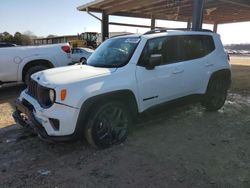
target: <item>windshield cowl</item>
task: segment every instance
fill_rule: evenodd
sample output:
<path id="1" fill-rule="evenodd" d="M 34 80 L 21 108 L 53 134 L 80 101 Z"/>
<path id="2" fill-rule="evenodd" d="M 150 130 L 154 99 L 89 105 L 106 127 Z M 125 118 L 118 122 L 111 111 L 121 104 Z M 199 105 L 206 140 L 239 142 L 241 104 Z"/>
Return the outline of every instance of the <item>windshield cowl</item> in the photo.
<path id="1" fill-rule="evenodd" d="M 91 65 L 87 64 L 87 65 L 95 67 L 104 68 L 115 68 L 122 67 L 117 65 L 113 65 L 99 64 L 95 64 L 97 65 L 93 64 Z"/>

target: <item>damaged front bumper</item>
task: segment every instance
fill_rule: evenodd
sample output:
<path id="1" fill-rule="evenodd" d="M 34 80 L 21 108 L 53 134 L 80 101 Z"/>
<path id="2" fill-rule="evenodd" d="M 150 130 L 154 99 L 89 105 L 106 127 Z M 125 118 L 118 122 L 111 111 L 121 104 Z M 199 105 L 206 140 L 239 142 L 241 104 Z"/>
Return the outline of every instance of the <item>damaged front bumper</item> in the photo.
<path id="1" fill-rule="evenodd" d="M 21 101 L 18 99 L 15 101 L 16 111 L 12 113 L 14 114 L 12 115 L 15 121 L 20 125 L 25 127 L 29 127 L 30 126 L 39 136 L 41 138 L 47 141 L 51 141 L 50 137 L 48 135 L 45 130 L 42 126 L 35 118 L 32 112 L 33 111 L 33 107 L 30 105 L 31 106 L 26 105 Z M 21 114 L 25 114 L 27 117 L 27 118 L 24 116 Z M 29 123 L 27 122 L 28 120 L 29 122 Z"/>
<path id="2" fill-rule="evenodd" d="M 71 109 L 65 106 L 56 104 L 54 108 L 46 110 L 44 109 L 39 109 L 38 105 L 35 100 L 31 99 L 28 101 L 25 97 L 29 98 L 29 96 L 24 96 L 27 94 L 22 93 L 20 97 L 15 101 L 15 105 L 16 109 L 14 113 L 13 112 L 13 117 L 16 122 L 22 126 L 27 127 L 31 127 L 34 131 L 34 132 L 38 134 L 41 139 L 51 142 L 66 141 L 71 140 L 75 140 L 78 138 L 78 134 L 75 128 L 74 120 L 76 115 L 75 114 L 75 109 Z M 54 120 L 58 120 L 57 123 L 58 129 L 55 128 L 52 121 Z M 61 113 L 61 110 L 65 112 L 66 108 L 69 113 L 66 115 Z M 73 124 L 68 124 L 70 120 Z M 65 116 L 64 119 L 61 117 Z M 72 117 L 71 119 L 68 117 Z"/>

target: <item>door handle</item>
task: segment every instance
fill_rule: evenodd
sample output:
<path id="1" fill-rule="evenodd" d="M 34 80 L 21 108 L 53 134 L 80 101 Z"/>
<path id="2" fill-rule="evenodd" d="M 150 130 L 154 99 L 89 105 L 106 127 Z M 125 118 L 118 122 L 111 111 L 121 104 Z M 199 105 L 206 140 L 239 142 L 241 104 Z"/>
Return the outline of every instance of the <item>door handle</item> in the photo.
<path id="1" fill-rule="evenodd" d="M 213 66 L 215 64 L 207 62 L 205 65 L 207 67 Z"/>
<path id="2" fill-rule="evenodd" d="M 175 71 L 174 69 L 173 74 L 179 74 L 185 71 L 182 69 L 181 70 L 179 69 L 176 70 Z"/>

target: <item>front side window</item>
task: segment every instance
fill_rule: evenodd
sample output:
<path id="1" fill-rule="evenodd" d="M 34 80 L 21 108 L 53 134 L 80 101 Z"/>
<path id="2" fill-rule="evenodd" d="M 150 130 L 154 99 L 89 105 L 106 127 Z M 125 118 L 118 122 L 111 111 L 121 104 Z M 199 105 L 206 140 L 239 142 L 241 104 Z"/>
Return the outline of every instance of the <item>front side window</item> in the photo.
<path id="1" fill-rule="evenodd" d="M 169 36 L 170 37 L 163 37 L 151 39 L 147 42 L 143 50 L 142 54 L 140 58 L 139 65 L 147 65 L 149 61 L 151 55 L 156 54 L 161 54 L 162 56 L 162 64 L 168 64 L 176 62 L 180 61 L 179 60 L 179 54 L 180 52 L 178 44 L 178 38 Z"/>
<path id="2" fill-rule="evenodd" d="M 156 54 L 162 54 L 162 49 L 163 41 L 167 39 L 166 38 L 162 38 L 162 37 L 160 38 L 150 39 L 146 44 L 143 50 L 139 61 L 139 65 L 146 66 L 148 63 L 151 55 Z"/>
<path id="3" fill-rule="evenodd" d="M 120 67 L 126 65 L 129 61 L 133 54 L 141 38 L 137 37 L 128 37 L 126 38 L 115 38 L 107 40 L 99 46 L 96 50 L 90 57 L 87 61 L 87 65 L 98 67 Z"/>

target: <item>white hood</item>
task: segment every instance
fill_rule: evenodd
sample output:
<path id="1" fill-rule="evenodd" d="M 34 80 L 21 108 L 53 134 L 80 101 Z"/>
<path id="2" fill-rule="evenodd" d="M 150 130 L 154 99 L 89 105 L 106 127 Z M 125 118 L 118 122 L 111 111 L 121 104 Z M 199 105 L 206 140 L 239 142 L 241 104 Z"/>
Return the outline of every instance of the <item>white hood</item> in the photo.
<path id="1" fill-rule="evenodd" d="M 69 66 L 65 67 L 55 68 L 39 72 L 32 75 L 32 79 L 36 80 L 40 84 L 44 86 L 50 87 L 52 88 L 58 85 L 63 85 L 81 81 L 104 75 L 108 75 L 115 71 L 118 68 L 101 68 L 84 65 L 72 65 L 74 66 Z"/>

